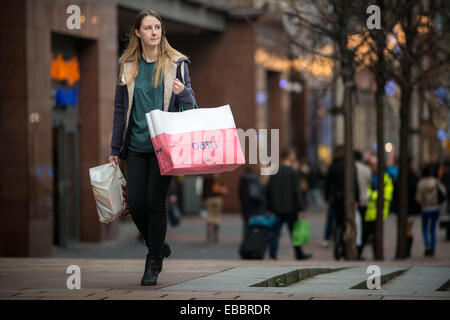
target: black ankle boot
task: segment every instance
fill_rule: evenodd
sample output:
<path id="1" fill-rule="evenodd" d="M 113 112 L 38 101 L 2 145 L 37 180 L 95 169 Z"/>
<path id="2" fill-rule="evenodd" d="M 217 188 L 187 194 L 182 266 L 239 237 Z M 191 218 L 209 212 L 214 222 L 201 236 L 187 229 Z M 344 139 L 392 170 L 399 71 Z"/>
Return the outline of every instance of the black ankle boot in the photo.
<path id="1" fill-rule="evenodd" d="M 166 258 L 170 256 L 171 255 L 171 251 L 170 246 L 166 243 L 163 244 L 162 252 L 162 256 Z"/>
<path id="2" fill-rule="evenodd" d="M 161 261 L 163 258 L 166 258 L 170 256 L 171 255 L 171 251 L 170 246 L 166 243 L 163 244 L 162 253 L 162 257 Z M 161 266 L 158 271 L 160 273 L 162 269 L 162 261 L 161 262 Z"/>
<path id="3" fill-rule="evenodd" d="M 162 269 L 162 258 L 158 259 L 152 258 L 151 259 L 149 255 L 147 255 L 145 269 L 145 271 L 141 281 L 141 285 L 145 286 L 156 285 L 157 283 L 157 279 L 161 269 Z"/>

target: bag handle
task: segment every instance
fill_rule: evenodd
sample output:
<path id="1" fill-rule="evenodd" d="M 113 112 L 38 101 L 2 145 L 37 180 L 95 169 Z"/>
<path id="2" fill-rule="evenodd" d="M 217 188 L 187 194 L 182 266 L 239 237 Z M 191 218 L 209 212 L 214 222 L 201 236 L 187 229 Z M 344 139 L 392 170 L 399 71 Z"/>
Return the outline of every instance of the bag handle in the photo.
<path id="1" fill-rule="evenodd" d="M 194 106 L 193 110 L 194 109 L 199 109 L 198 104 L 197 106 L 195 99 L 193 104 Z M 177 111 L 182 112 L 183 110 L 183 108 L 180 102 L 179 106 L 179 110 Z"/>

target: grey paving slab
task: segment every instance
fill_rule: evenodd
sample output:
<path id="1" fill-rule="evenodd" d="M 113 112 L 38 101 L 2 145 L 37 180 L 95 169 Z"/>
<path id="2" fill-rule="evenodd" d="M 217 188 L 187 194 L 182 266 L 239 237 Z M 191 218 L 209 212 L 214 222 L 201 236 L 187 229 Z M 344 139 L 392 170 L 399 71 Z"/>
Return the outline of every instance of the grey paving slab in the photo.
<path id="1" fill-rule="evenodd" d="M 172 290 L 211 290 L 211 288 L 221 288 L 222 290 L 245 291 L 261 291 L 267 288 L 261 287 L 251 287 L 254 285 L 262 281 L 273 277 L 282 275 L 296 270 L 305 269 L 318 268 L 323 269 L 323 267 L 297 266 L 291 266 L 289 267 L 239 267 L 220 272 L 172 286 L 165 288 Z"/>
<path id="2" fill-rule="evenodd" d="M 384 285 L 382 289 L 388 292 L 402 292 L 410 295 L 423 296 L 433 295 L 434 296 L 450 296 L 450 291 L 442 292 L 436 290 L 441 287 L 444 283 L 450 279 L 450 267 L 412 267 L 406 272 Z"/>
<path id="3" fill-rule="evenodd" d="M 348 268 L 338 271 L 330 273 L 322 274 L 313 277 L 297 283 L 292 285 L 292 287 L 297 288 L 301 288 L 307 285 L 319 285 L 324 284 L 329 285 L 333 285 L 342 289 L 349 289 L 354 286 L 362 282 L 366 281 L 370 274 L 367 273 L 367 266 L 359 267 Z M 380 267 L 381 276 L 389 274 L 397 271 L 404 270 L 404 268 L 392 267 Z"/>
<path id="4" fill-rule="evenodd" d="M 223 277 L 232 278 L 236 277 L 241 278 L 243 277 L 257 279 L 270 277 L 279 274 L 283 274 L 295 270 L 302 268 L 300 267 L 291 266 L 285 267 L 253 267 L 243 267 L 235 268 L 222 272 L 218 274 L 214 274 L 210 276 L 211 278 L 218 277 Z"/>
<path id="5" fill-rule="evenodd" d="M 444 298 L 450 299 L 450 292 L 440 292 L 435 290 L 448 280 L 450 269 L 449 267 L 415 267 L 407 269 L 406 271 L 381 286 L 381 290 L 355 289 L 350 289 L 356 284 L 367 280 L 367 276 L 365 267 L 358 267 L 327 274 L 322 274 L 290 286 L 285 289 L 287 291 L 305 294 L 320 295 L 335 295 L 340 296 L 344 295 L 365 296 L 373 295 L 382 296 L 414 296 Z M 404 269 L 395 267 L 381 267 L 381 276 Z M 264 291 L 273 291 L 278 290 L 281 288 L 265 288 Z"/>
<path id="6" fill-rule="evenodd" d="M 450 267 L 415 267 L 411 268 L 384 266 L 380 268 L 381 276 L 403 271 L 403 273 L 383 284 L 381 290 L 355 289 L 350 288 L 366 281 L 370 274 L 367 273 L 367 266 L 351 267 L 327 273 L 323 273 L 285 287 L 252 287 L 263 279 L 267 279 L 300 269 L 324 269 L 324 267 L 307 266 L 299 267 L 291 267 L 238 267 L 181 283 L 173 286 L 165 287 L 164 290 L 209 290 L 234 291 L 260 293 L 284 293 L 320 296 L 354 296 L 355 298 L 397 296 L 411 296 L 432 297 L 450 299 L 450 292 L 440 292 L 436 291 L 448 278 Z M 339 269 L 337 266 L 329 269 Z"/>

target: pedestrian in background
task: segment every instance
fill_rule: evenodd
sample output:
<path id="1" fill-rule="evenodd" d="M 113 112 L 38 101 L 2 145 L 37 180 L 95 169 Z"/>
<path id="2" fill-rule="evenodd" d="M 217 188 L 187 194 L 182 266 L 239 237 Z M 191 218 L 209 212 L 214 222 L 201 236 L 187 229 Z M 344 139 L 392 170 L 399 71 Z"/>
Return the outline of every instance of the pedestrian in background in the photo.
<path id="1" fill-rule="evenodd" d="M 264 187 L 261 183 L 255 171 L 259 168 L 255 165 L 247 165 L 244 173 L 240 180 L 239 189 L 239 196 L 241 204 L 241 208 L 243 221 L 243 231 L 245 232 L 248 222 L 252 215 L 256 215 L 265 213 L 267 198 L 266 200 L 265 194 Z"/>
<path id="2" fill-rule="evenodd" d="M 344 165 L 343 161 L 344 155 L 344 150 L 343 146 L 336 146 L 333 156 L 333 161 L 328 170 L 325 188 L 325 199 L 329 208 L 328 215 L 332 214 L 331 219 L 327 219 L 327 235 L 329 240 L 331 224 L 330 220 L 335 222 L 334 250 L 333 251 L 334 259 L 338 260 L 343 256 L 345 256 L 345 247 L 343 243 L 343 239 L 345 224 L 344 190 Z"/>
<path id="3" fill-rule="evenodd" d="M 408 159 L 408 214 L 407 237 L 407 257 L 410 257 L 413 243 L 413 230 L 414 216 L 420 215 L 421 211 L 421 205 L 417 202 L 415 197 L 417 190 L 419 179 L 414 170 L 413 165 L 413 160 L 410 156 Z M 397 205 L 399 202 L 397 196 Z M 398 209 L 396 212 L 398 213 Z"/>
<path id="4" fill-rule="evenodd" d="M 345 178 L 344 171 L 344 147 L 341 145 L 335 148 L 334 153 L 334 159 L 328 171 L 326 182 L 325 198 L 328 203 L 328 206 L 332 207 L 332 213 L 334 213 L 334 218 L 336 222 L 336 226 L 334 246 L 334 260 L 340 260 L 340 258 L 346 258 L 344 237 L 345 231 L 345 201 L 344 182 Z M 355 203 L 359 203 L 359 190 L 358 183 L 355 173 L 354 178 L 354 191 Z"/>
<path id="5" fill-rule="evenodd" d="M 363 260 L 362 254 L 365 246 L 370 240 L 372 242 L 373 256 L 375 257 L 376 254 L 375 249 L 375 242 L 374 240 L 376 233 L 377 206 L 378 192 L 378 165 L 377 158 L 372 158 L 371 162 L 372 182 L 368 190 L 368 202 L 363 223 L 363 227 L 362 244 L 358 251 L 358 259 Z M 391 203 L 393 198 L 394 186 L 392 177 L 385 171 L 383 176 L 384 182 L 384 198 L 383 217 L 383 221 L 386 219 L 390 211 Z"/>
<path id="6" fill-rule="evenodd" d="M 427 256 L 434 256 L 436 244 L 436 226 L 440 213 L 439 196 L 439 192 L 445 196 L 447 195 L 445 188 L 439 180 L 433 176 L 432 166 L 426 165 L 422 171 L 422 176 L 417 186 L 416 197 L 417 202 L 421 205 L 422 211 L 422 230 L 425 247 L 426 247 L 424 255 Z"/>
<path id="7" fill-rule="evenodd" d="M 310 167 L 306 158 L 302 158 L 300 162 L 297 158 L 295 158 L 292 163 L 292 167 L 299 175 L 300 183 L 300 187 L 303 204 L 304 204 L 305 208 L 308 206 L 308 195 L 310 188 L 309 181 Z"/>
<path id="8" fill-rule="evenodd" d="M 361 227 L 360 229 L 362 233 L 362 226 L 364 219 L 368 203 L 368 195 L 369 187 L 372 181 L 372 177 L 371 170 L 369 166 L 362 162 L 362 153 L 358 151 L 354 151 L 354 158 L 355 162 L 357 179 L 359 188 L 359 207 L 358 205 L 359 220 L 361 223 Z M 362 245 L 362 241 L 358 245 L 358 257 L 361 258 Z M 362 235 L 361 233 L 361 239 Z"/>
<path id="9" fill-rule="evenodd" d="M 336 229 L 335 224 L 336 224 L 335 217 L 333 195 L 332 193 L 334 190 L 330 184 L 330 170 L 332 167 L 334 165 L 343 158 L 343 150 L 338 146 L 333 153 L 333 158 L 332 162 L 328 168 L 325 179 L 324 194 L 326 206 L 327 214 L 326 218 L 324 235 L 324 239 L 322 243 L 322 247 L 327 248 L 329 245 L 331 237 L 335 230 Z"/>
<path id="10" fill-rule="evenodd" d="M 439 172 L 441 164 L 436 154 L 434 153 L 432 153 L 430 157 L 430 160 L 428 164 L 426 165 L 428 166 L 430 171 L 431 171 L 431 176 L 436 177 L 434 178 L 439 178 Z"/>
<path id="11" fill-rule="evenodd" d="M 119 158 L 126 161 L 126 170 L 128 205 L 133 220 L 143 237 L 148 250 L 144 274 L 141 280 L 141 285 L 156 285 L 158 276 L 162 269 L 163 258 L 170 256 L 170 249 L 165 240 L 167 230 L 166 201 L 168 191 L 172 176 L 161 176 L 158 161 L 150 137 L 145 114 L 155 109 L 173 112 L 177 111 L 180 103 L 185 110 L 193 108 L 194 100 L 194 93 L 191 89 L 188 66 L 189 61 L 186 56 L 171 47 L 166 37 L 166 33 L 162 19 L 157 13 L 151 10 L 142 10 L 136 17 L 131 29 L 129 43 L 119 60 L 119 72 L 115 91 L 113 129 L 109 162 L 119 163 Z M 176 75 L 171 82 L 165 82 L 170 75 Z M 184 80 L 181 74 L 182 66 L 184 70 Z M 169 94 L 165 95 L 165 89 Z"/>
<path id="12" fill-rule="evenodd" d="M 206 175 L 203 182 L 203 196 L 204 206 L 207 212 L 206 223 L 206 242 L 219 242 L 219 237 L 218 239 L 220 225 L 221 221 L 221 216 L 223 208 L 223 196 L 228 194 L 228 188 L 222 184 L 220 177 L 221 177 L 221 173 L 215 173 L 210 175 Z"/>
<path id="13" fill-rule="evenodd" d="M 322 175 L 318 167 L 312 166 L 310 166 L 310 168 L 308 176 L 308 191 L 310 202 L 310 203 L 315 205 L 319 207 L 321 207 L 324 205 L 324 201 L 321 192 L 322 181 L 323 179 Z"/>
<path id="14" fill-rule="evenodd" d="M 278 172 L 270 177 L 267 188 L 268 209 L 276 215 L 278 219 L 275 224 L 270 249 L 270 258 L 276 260 L 277 257 L 279 238 L 283 226 L 286 222 L 291 238 L 294 225 L 305 208 L 302 199 L 299 175 L 292 167 L 293 163 L 296 158 L 295 151 L 288 149 L 281 152 L 281 161 Z M 294 249 L 296 259 L 299 260 L 309 259 L 313 255 L 304 253 L 301 246 L 295 246 Z"/>
<path id="15" fill-rule="evenodd" d="M 386 167 L 386 173 L 388 173 L 391 177 L 393 179 L 394 185 L 397 180 L 398 180 L 399 172 L 398 166 L 397 164 L 397 160 L 395 157 L 391 157 L 393 158 L 390 158 Z"/>
<path id="16" fill-rule="evenodd" d="M 175 227 L 179 225 L 181 217 L 181 210 L 178 204 L 179 195 L 178 188 L 177 184 L 175 179 L 173 179 L 169 187 L 168 206 L 167 204 L 168 210 L 168 216 L 171 227 Z"/>

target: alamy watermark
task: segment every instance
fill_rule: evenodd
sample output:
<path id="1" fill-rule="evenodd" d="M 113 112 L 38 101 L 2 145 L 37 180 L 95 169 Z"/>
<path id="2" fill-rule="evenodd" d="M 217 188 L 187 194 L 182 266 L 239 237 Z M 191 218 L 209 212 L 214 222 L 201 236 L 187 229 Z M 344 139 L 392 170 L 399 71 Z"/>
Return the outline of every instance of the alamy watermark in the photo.
<path id="1" fill-rule="evenodd" d="M 367 274 L 371 274 L 368 278 L 366 282 L 367 288 L 371 290 L 375 289 L 380 290 L 381 288 L 381 270 L 379 266 L 375 265 L 370 265 L 369 267 L 368 265 L 366 272 Z"/>
<path id="2" fill-rule="evenodd" d="M 66 25 L 69 30 L 75 30 L 73 29 L 80 30 L 81 28 L 81 11 L 79 5 L 71 5 L 66 8 L 66 13 L 71 15 L 66 19 Z M 381 29 L 381 11 L 379 6 L 375 5 L 371 5 L 367 8 L 366 13 L 370 15 L 366 21 L 366 25 L 369 30 L 377 29 Z"/>
<path id="3" fill-rule="evenodd" d="M 245 155 L 246 146 L 245 142 L 247 137 L 249 140 L 249 164 L 258 164 L 258 154 L 259 156 L 259 163 L 264 166 L 269 166 L 267 167 L 261 167 L 260 172 L 261 175 L 273 175 L 277 173 L 279 168 L 279 129 L 270 129 L 270 157 L 268 154 L 267 137 L 268 129 L 259 129 L 257 133 L 256 129 L 250 128 L 245 131 L 242 129 L 237 129 L 238 134 L 245 158 L 246 154 Z"/>
<path id="4" fill-rule="evenodd" d="M 368 18 L 366 22 L 366 25 L 369 30 L 377 29 L 381 29 L 381 11 L 379 6 L 375 5 L 371 5 L 367 8 L 366 13 L 371 14 Z"/>
<path id="5" fill-rule="evenodd" d="M 77 265 L 71 265 L 67 267 L 66 273 L 71 275 L 67 278 L 66 285 L 69 290 L 77 289 L 81 289 L 81 274 L 80 267 Z"/>
<path id="6" fill-rule="evenodd" d="M 81 11 L 79 6 L 77 5 L 71 5 L 67 7 L 66 12 L 66 13 L 71 15 L 66 19 L 66 25 L 69 30 L 75 30 L 73 29 L 80 30 L 81 28 Z"/>

